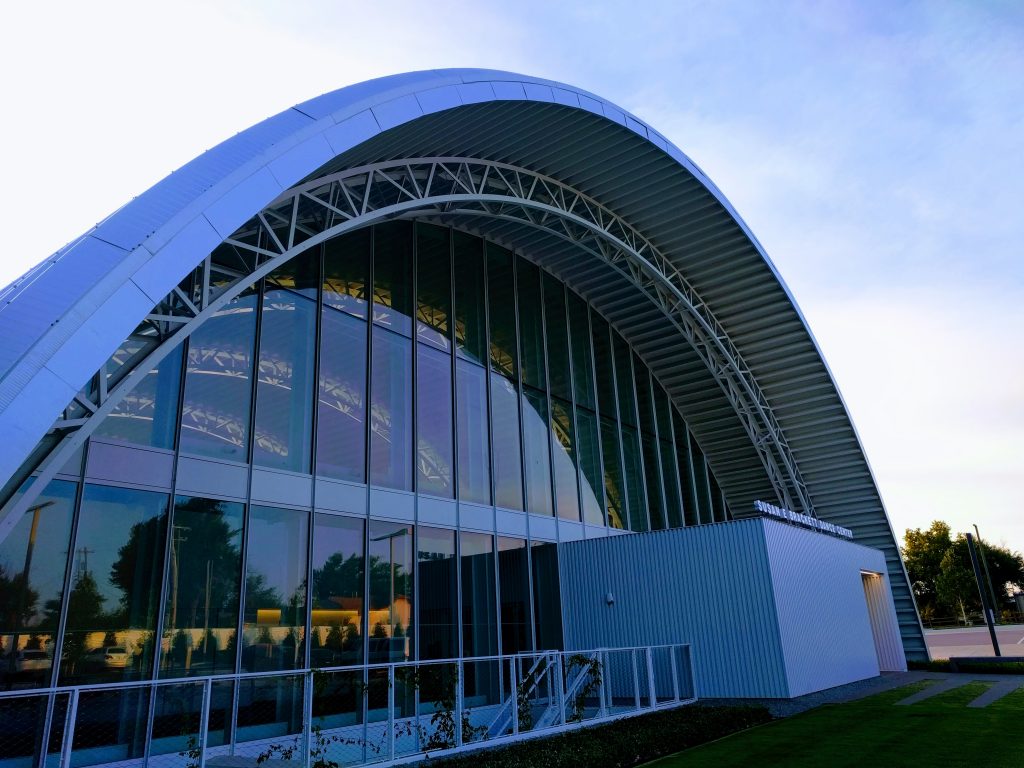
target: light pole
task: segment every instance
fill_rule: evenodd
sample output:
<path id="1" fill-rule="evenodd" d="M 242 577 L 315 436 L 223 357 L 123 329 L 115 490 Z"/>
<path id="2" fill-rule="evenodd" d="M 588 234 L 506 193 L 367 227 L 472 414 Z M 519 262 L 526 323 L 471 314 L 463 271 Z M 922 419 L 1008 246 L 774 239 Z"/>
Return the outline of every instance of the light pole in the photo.
<path id="1" fill-rule="evenodd" d="M 389 544 L 390 595 L 389 610 L 389 639 L 393 640 L 394 632 L 395 569 L 394 558 L 394 539 L 405 536 L 410 532 L 404 527 L 396 531 L 377 537 L 371 539 L 371 541 L 382 541 L 387 540 Z"/>
<path id="2" fill-rule="evenodd" d="M 977 541 L 978 550 L 990 592 L 993 610 L 997 611 L 999 605 L 994 588 L 987 563 L 987 558 L 985 554 L 985 548 L 976 524 L 975 523 L 974 528 Z M 996 615 L 994 619 L 998 618 Z"/>
<path id="3" fill-rule="evenodd" d="M 32 520 L 22 574 L 21 587 L 18 603 L 18 609 L 14 618 L 14 631 L 11 636 L 11 647 L 9 655 L 9 667 L 12 674 L 16 671 L 16 655 L 22 621 L 22 616 L 26 608 L 25 602 L 27 597 L 29 585 L 29 574 L 33 557 L 41 510 L 54 504 L 53 499 L 34 506 L 28 511 L 32 511 Z"/>

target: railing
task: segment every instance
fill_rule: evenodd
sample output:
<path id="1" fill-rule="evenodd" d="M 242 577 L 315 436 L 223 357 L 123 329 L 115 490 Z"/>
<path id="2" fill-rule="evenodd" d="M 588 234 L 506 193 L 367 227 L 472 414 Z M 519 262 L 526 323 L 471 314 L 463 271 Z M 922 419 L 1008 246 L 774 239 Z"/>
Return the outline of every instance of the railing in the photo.
<path id="1" fill-rule="evenodd" d="M 322 768 L 403 762 L 428 753 L 457 751 L 481 742 L 502 742 L 695 701 L 690 648 L 687 644 L 568 652 L 554 652 L 268 673 L 248 673 L 189 679 L 113 683 L 29 691 L 0 691 L 0 768 L 75 768 L 100 765 L 130 768 L 244 768 L 270 761 L 286 761 L 309 768 Z"/>

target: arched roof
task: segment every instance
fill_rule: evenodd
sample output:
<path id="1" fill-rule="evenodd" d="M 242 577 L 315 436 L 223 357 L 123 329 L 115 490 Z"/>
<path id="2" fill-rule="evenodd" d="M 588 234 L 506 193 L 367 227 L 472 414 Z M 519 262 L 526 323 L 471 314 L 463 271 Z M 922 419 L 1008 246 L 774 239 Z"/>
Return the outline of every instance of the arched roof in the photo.
<path id="1" fill-rule="evenodd" d="M 840 394 L 799 309 L 764 249 L 722 193 L 686 155 L 646 123 L 602 98 L 564 84 L 504 72 L 461 69 L 407 73 L 350 86 L 298 105 L 241 132 L 183 166 L 0 292 L 0 426 L 6 441 L 0 460 L 0 480 L 12 476 L 63 410 L 134 327 L 205 256 L 255 214 L 298 183 L 347 168 L 402 158 L 461 156 L 512 164 L 563 182 L 614 212 L 640 232 L 688 281 L 770 409 L 795 464 L 810 507 L 821 518 L 852 529 L 858 541 L 885 551 L 908 654 L 923 653 L 920 627 L 894 537 L 872 475 Z M 727 394 L 655 303 L 601 262 L 581 258 L 548 231 L 493 217 L 463 217 L 457 224 L 521 251 L 558 275 L 605 314 L 644 357 L 688 419 L 732 505 L 742 512 L 754 498 L 775 498 L 776 491 Z"/>

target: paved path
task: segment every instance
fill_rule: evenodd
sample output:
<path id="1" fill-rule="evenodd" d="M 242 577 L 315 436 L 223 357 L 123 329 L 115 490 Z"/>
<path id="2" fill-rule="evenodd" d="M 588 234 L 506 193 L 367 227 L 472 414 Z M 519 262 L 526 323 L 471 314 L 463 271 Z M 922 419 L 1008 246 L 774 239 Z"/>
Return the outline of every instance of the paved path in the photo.
<path id="1" fill-rule="evenodd" d="M 925 630 L 926 643 L 933 659 L 945 659 L 955 656 L 994 656 L 989 633 L 987 627 L 983 624 L 975 627 L 932 630 Z M 1003 625 L 995 628 L 1003 656 L 1024 655 L 1024 625 Z"/>
<path id="2" fill-rule="evenodd" d="M 1020 688 L 1024 684 L 1024 680 L 1019 676 L 1014 680 L 1003 680 L 995 683 L 984 693 L 973 701 L 968 704 L 968 707 L 975 708 L 983 708 Z"/>
<path id="3" fill-rule="evenodd" d="M 788 717 L 824 705 L 858 700 L 924 680 L 938 681 L 924 690 L 897 703 L 908 705 L 972 682 L 993 682 L 993 686 L 968 706 L 985 707 L 1018 688 L 1024 686 L 1024 676 L 920 671 L 884 673 L 878 677 L 868 679 L 810 694 L 793 699 L 700 699 L 698 704 L 710 706 L 765 706 L 774 717 Z"/>
<path id="4" fill-rule="evenodd" d="M 895 703 L 901 706 L 909 706 L 957 688 L 974 681 L 972 677 L 965 675 L 962 680 L 960 677 L 949 678 L 941 680 L 910 696 Z"/>

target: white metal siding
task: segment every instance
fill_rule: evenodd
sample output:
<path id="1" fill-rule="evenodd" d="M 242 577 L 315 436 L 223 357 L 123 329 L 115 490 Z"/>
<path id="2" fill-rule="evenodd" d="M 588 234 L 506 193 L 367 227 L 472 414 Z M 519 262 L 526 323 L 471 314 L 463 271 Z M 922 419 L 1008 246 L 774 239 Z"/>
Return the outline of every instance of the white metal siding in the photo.
<path id="1" fill-rule="evenodd" d="M 768 519 L 747 519 L 718 524 L 559 544 L 559 556 L 565 648 L 570 649 L 677 643 L 691 643 L 696 691 L 699 697 L 792 697 L 878 675 L 880 657 L 897 669 L 905 667 L 883 553 L 839 538 Z M 882 573 L 874 617 L 869 612 L 861 571 Z"/>
<path id="2" fill-rule="evenodd" d="M 824 535 L 772 520 L 763 520 L 778 619 L 791 697 L 878 675 L 879 668 L 860 570 L 885 571 L 884 556 L 879 552 L 832 536 Z"/>
<path id="3" fill-rule="evenodd" d="M 567 649 L 673 643 L 692 643 L 696 693 L 701 697 L 786 697 L 788 693 L 770 582 L 767 554 L 760 519 L 559 544 L 559 559 L 562 588 L 564 638 Z M 605 601 L 609 591 L 615 598 L 611 607 Z"/>

